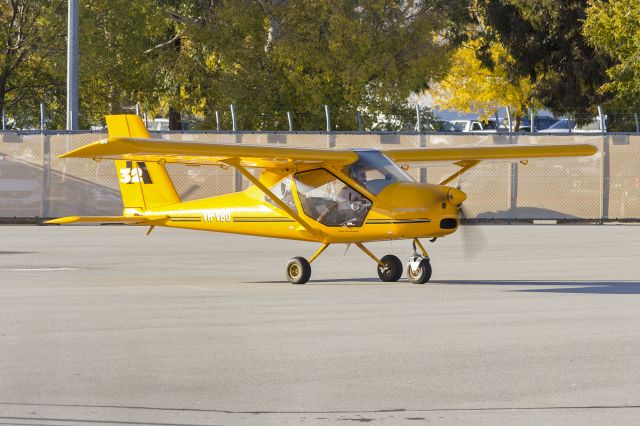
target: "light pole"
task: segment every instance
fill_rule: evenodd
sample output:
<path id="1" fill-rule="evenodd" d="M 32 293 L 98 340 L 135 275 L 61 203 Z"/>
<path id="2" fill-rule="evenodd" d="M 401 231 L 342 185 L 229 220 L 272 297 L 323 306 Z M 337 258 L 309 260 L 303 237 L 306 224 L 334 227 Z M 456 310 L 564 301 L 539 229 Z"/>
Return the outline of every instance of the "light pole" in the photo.
<path id="1" fill-rule="evenodd" d="M 78 0 L 68 0 L 68 20 L 67 73 L 67 130 L 78 130 L 78 110 L 79 108 L 78 93 Z"/>

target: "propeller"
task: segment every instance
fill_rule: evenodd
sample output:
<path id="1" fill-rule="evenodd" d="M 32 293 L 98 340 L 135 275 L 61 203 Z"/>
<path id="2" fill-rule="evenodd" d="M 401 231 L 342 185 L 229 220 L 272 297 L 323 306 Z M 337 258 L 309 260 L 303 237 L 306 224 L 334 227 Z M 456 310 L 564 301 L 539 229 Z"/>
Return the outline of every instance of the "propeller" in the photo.
<path id="1" fill-rule="evenodd" d="M 487 244 L 486 238 L 482 230 L 479 226 L 471 224 L 467 221 L 471 216 L 463 201 L 459 206 L 460 230 L 460 236 L 462 240 L 464 256 L 465 260 L 471 260 L 477 257 Z M 461 179 L 458 177 L 457 189 L 461 191 Z M 463 224 L 463 219 L 467 223 Z"/>

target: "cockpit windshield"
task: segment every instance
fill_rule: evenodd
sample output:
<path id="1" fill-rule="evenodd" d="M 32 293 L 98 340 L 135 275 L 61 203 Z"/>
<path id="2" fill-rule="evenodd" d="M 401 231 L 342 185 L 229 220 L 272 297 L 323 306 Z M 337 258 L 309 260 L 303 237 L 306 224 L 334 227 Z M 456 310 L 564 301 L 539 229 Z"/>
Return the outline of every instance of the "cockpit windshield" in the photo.
<path id="1" fill-rule="evenodd" d="M 379 151 L 357 151 L 359 158 L 357 162 L 346 167 L 344 171 L 347 175 L 356 181 L 374 195 L 377 195 L 382 189 L 391 184 L 397 182 L 411 182 L 414 180 L 407 174 L 395 163 Z"/>

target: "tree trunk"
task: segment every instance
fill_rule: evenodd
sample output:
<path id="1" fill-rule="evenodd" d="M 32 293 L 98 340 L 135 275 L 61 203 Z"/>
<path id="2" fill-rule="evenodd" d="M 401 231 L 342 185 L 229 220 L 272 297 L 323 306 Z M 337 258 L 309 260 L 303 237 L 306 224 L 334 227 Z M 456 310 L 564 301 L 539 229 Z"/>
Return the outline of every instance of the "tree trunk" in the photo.
<path id="1" fill-rule="evenodd" d="M 176 130 L 180 131 L 183 130 L 182 126 L 181 115 L 179 111 L 179 110 L 170 105 L 168 113 L 169 125 L 169 130 Z"/>
<path id="2" fill-rule="evenodd" d="M 168 116 L 169 122 L 169 130 L 176 130 L 180 131 L 183 130 L 180 109 L 180 104 L 181 84 L 178 82 L 176 89 L 176 97 L 173 104 L 169 106 Z M 173 43 L 173 48 L 176 53 L 176 57 L 179 58 L 181 49 L 181 38 L 177 37 Z M 174 27 L 173 29 L 174 33 L 178 33 L 177 32 Z"/>

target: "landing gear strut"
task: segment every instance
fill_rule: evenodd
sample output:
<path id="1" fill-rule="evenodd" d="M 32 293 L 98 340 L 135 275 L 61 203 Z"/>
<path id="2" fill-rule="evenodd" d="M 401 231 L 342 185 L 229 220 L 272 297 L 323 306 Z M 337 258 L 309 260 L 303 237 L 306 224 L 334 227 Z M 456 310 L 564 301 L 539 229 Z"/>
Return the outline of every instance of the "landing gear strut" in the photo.
<path id="1" fill-rule="evenodd" d="M 413 253 L 410 257 L 407 267 L 407 277 L 409 281 L 415 284 L 423 284 L 429 281 L 431 277 L 432 271 L 428 254 L 418 239 L 416 237 L 413 241 Z M 386 255 L 379 259 L 360 242 L 354 244 L 378 264 L 377 269 L 378 275 L 381 280 L 385 282 L 396 282 L 401 278 L 403 270 L 403 265 L 401 260 L 397 257 L 393 255 Z M 310 279 L 311 273 L 311 264 L 330 244 L 324 243 L 309 260 L 302 257 L 294 257 L 288 263 L 286 269 L 287 280 L 293 284 L 305 284 Z"/>

